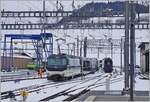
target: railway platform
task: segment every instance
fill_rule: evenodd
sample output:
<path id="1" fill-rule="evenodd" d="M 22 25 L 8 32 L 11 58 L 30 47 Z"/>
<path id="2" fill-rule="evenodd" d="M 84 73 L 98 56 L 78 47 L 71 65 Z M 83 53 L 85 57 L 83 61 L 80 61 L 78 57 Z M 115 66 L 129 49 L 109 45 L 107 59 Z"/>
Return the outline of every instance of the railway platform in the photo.
<path id="1" fill-rule="evenodd" d="M 77 99 L 75 100 L 78 101 L 82 101 L 80 102 L 85 101 L 91 101 L 89 102 L 95 101 L 99 102 L 100 101 L 130 101 L 130 96 L 128 95 L 122 95 L 122 91 L 118 91 L 112 90 L 114 91 L 109 90 L 111 91 L 90 91 L 87 93 L 81 96 Z M 143 101 L 141 102 L 145 101 L 149 101 L 149 92 L 147 91 L 135 91 L 134 100 L 135 101 Z"/>

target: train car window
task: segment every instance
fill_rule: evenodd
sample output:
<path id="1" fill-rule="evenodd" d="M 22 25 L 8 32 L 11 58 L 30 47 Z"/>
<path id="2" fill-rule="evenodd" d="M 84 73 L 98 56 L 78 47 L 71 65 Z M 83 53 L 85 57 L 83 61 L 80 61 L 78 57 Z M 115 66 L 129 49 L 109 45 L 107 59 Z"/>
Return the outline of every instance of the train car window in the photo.
<path id="1" fill-rule="evenodd" d="M 80 59 L 77 59 L 73 58 L 75 59 L 69 58 L 69 65 L 72 66 L 80 66 Z"/>
<path id="2" fill-rule="evenodd" d="M 90 62 L 88 61 L 84 61 L 83 66 L 86 67 L 90 66 Z"/>
<path id="3" fill-rule="evenodd" d="M 64 58 L 49 58 L 48 61 L 48 65 L 66 65 L 67 64 L 67 60 Z"/>
<path id="4" fill-rule="evenodd" d="M 113 70 L 113 63 L 112 59 L 108 58 L 105 58 L 104 61 L 103 69 L 105 73 L 111 73 Z"/>

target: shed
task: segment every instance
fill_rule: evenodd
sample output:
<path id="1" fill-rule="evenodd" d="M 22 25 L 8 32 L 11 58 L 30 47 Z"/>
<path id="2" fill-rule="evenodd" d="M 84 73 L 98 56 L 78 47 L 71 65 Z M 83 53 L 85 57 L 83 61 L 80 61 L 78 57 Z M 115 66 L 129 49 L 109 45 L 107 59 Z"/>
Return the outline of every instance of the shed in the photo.
<path id="1" fill-rule="evenodd" d="M 150 47 L 149 42 L 143 42 L 137 47 L 140 48 L 140 64 L 142 72 L 147 73 L 149 73 L 149 62 L 150 64 L 149 59 L 149 48 L 150 50 L 149 45 Z"/>
<path id="2" fill-rule="evenodd" d="M 27 65 L 28 63 L 33 61 L 34 60 L 30 57 L 24 55 L 16 54 L 15 54 L 13 58 L 13 67 L 19 69 L 26 69 L 27 67 Z M 11 67 L 10 64 L 11 66 L 10 56 L 6 56 L 8 57 L 4 56 L 5 57 L 2 56 L 1 55 L 1 60 L 2 70 L 6 70 Z"/>

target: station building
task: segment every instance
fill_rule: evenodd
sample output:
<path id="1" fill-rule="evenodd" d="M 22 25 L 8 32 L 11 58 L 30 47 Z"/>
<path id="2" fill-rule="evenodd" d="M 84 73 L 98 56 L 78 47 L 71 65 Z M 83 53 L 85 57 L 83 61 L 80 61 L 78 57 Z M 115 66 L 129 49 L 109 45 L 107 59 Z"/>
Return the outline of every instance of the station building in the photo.
<path id="1" fill-rule="evenodd" d="M 140 63 L 141 71 L 144 73 L 149 73 L 149 69 L 150 65 L 149 67 L 150 62 L 149 57 L 150 57 L 149 52 L 150 54 L 150 47 L 149 49 L 150 43 L 148 42 L 143 42 L 137 47 L 140 48 Z"/>

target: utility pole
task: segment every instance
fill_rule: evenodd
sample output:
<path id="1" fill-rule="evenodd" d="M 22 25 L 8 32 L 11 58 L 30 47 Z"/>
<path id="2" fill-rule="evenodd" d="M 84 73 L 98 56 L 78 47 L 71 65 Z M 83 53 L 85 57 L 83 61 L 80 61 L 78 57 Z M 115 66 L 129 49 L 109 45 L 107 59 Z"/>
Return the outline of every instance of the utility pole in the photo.
<path id="1" fill-rule="evenodd" d="M 75 57 L 75 41 L 73 44 L 73 49 L 74 55 Z"/>
<path id="2" fill-rule="evenodd" d="M 61 54 L 60 45 L 59 43 L 58 46 L 58 54 Z"/>
<path id="3" fill-rule="evenodd" d="M 1 74 L 2 67 L 1 60 L 1 42 L 2 38 L 1 31 L 2 27 L 1 26 L 2 21 L 1 18 L 1 0 L 0 1 L 0 76 Z M 1 94 L 0 95 L 0 101 L 1 99 Z M 1 93 L 1 89 L 0 88 L 0 93 Z M 1 81 L 1 76 L 0 79 Z M 1 88 L 1 83 L 0 86 Z M 4 60 L 4 57 L 3 58 Z"/>
<path id="4" fill-rule="evenodd" d="M 60 10 L 59 9 L 59 4 L 58 0 L 56 2 L 56 11 Z M 60 18 L 56 17 L 56 21 L 58 24 L 59 19 Z"/>
<path id="5" fill-rule="evenodd" d="M 113 61 L 113 42 L 111 40 L 111 58 Z"/>
<path id="6" fill-rule="evenodd" d="M 77 34 L 77 56 L 79 56 L 79 36 Z"/>
<path id="7" fill-rule="evenodd" d="M 80 42 L 80 57 L 82 57 L 82 39 Z"/>
<path id="8" fill-rule="evenodd" d="M 124 90 L 128 90 L 129 88 L 129 13 L 130 7 L 129 9 L 130 5 L 129 7 L 129 1 L 126 1 L 125 6 L 125 38 L 124 53 L 124 65 L 125 77 L 124 81 L 125 79 L 124 83 L 125 81 L 125 86 Z"/>
<path id="9" fill-rule="evenodd" d="M 46 36 L 45 34 L 46 32 L 45 26 L 46 20 L 45 22 L 46 17 L 45 10 L 45 0 L 43 0 L 43 24 L 42 31 L 44 34 L 43 45 L 43 49 L 41 49 L 42 52 L 44 48 L 45 58 L 45 63 L 46 61 L 46 53 L 45 49 L 46 45 L 45 47 L 46 39 L 45 35 Z M 42 55 L 42 60 L 43 58 L 43 53 Z M 46 66 L 46 62 L 45 65 L 43 66 Z M 59 49 L 59 48 L 58 47 L 58 49 Z M 59 53 L 60 53 L 60 52 L 59 51 Z M 42 63 L 42 62 L 41 61 L 41 63 Z"/>
<path id="10" fill-rule="evenodd" d="M 58 38 L 57 40 L 56 38 L 57 46 L 57 53 L 61 54 L 61 52 L 60 43 L 57 41 L 66 41 L 66 40 L 62 38 Z"/>
<path id="11" fill-rule="evenodd" d="M 135 55 L 136 57 L 134 50 L 135 52 L 135 10 L 134 3 L 135 2 L 131 1 L 131 16 L 130 31 L 130 101 L 133 101 L 134 99 L 134 83 L 135 79 L 134 81 L 134 75 L 135 61 Z"/>
<path id="12" fill-rule="evenodd" d="M 140 12 L 139 11 L 137 12 L 138 18 L 138 22 L 140 22 Z M 138 1 L 136 1 L 136 5 L 138 5 Z"/>
<path id="13" fill-rule="evenodd" d="M 97 58 L 99 58 L 99 54 L 100 48 L 98 46 L 98 51 Z"/>
<path id="14" fill-rule="evenodd" d="M 45 12 L 45 0 L 43 0 L 43 25 L 42 30 L 44 34 L 46 32 L 45 27 L 45 15 L 46 17 Z"/>
<path id="15" fill-rule="evenodd" d="M 84 57 L 88 56 L 87 55 L 87 37 L 85 37 L 84 40 Z"/>
<path id="16" fill-rule="evenodd" d="M 67 44 L 68 48 L 68 56 L 70 54 L 69 51 L 70 53 L 70 48 L 69 43 Z"/>
<path id="17" fill-rule="evenodd" d="M 107 35 L 105 35 L 104 34 L 105 40 L 107 43 L 108 38 L 107 40 Z M 107 51 L 105 47 L 104 46 L 105 49 L 105 57 L 107 57 L 107 52 L 106 51 Z M 106 43 L 105 43 L 105 44 L 106 44 Z"/>
<path id="18" fill-rule="evenodd" d="M 149 40 L 149 50 L 150 48 L 150 38 Z M 149 18 L 150 16 L 150 7 L 149 8 Z M 149 59 L 150 57 L 150 49 L 149 51 Z M 149 19 L 149 23 L 150 25 L 150 21 Z M 150 66 L 149 64 L 149 68 L 150 70 Z M 149 74 L 150 76 L 150 72 L 149 70 Z M 149 90 L 149 94 L 150 96 L 150 92 Z M 149 62 L 150 64 L 150 59 Z M 150 1 L 149 4 L 150 5 Z M 150 101 L 150 98 L 149 99 Z"/>
<path id="19" fill-rule="evenodd" d="M 121 58 L 120 65 L 120 74 L 121 76 L 123 71 L 122 62 L 122 50 L 123 46 L 122 48 L 123 42 L 122 44 L 123 40 L 121 36 L 121 41 L 120 46 L 121 50 L 120 51 L 120 60 Z"/>
<path id="20" fill-rule="evenodd" d="M 109 38 L 108 41 L 110 44 L 110 50 L 111 58 L 113 61 L 113 42 L 112 38 Z"/>
<path id="21" fill-rule="evenodd" d="M 2 61 L 1 61 L 1 40 L 2 40 L 2 36 L 1 36 L 1 13 L 0 13 L 0 75 L 1 75 L 1 70 L 2 70 Z M 1 95 L 0 95 L 0 100 L 1 100 Z M 1 89 L 0 89 L 0 93 L 1 93 Z M 0 80 L 1 80 L 1 77 L 0 77 Z M 1 84 L 0 84 L 0 87 L 1 87 Z M 3 59 L 4 59 L 4 56 Z M 1 1 L 0 1 L 1 2 Z M 0 4 L 1 4 L 1 3 Z M 1 8 L 1 7 L 0 7 Z M 0 11 L 1 11 L 1 10 Z"/>

